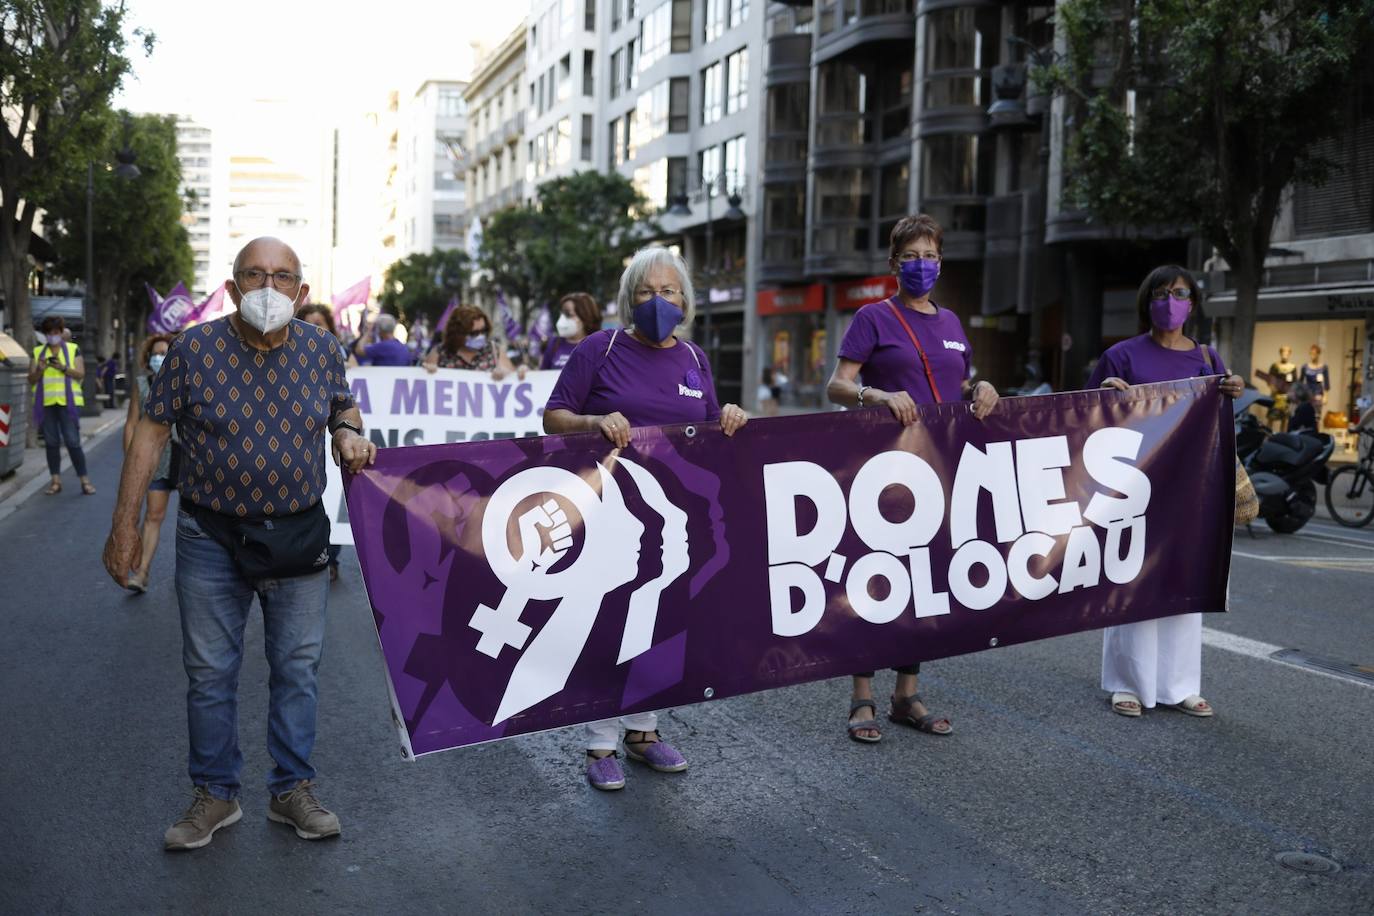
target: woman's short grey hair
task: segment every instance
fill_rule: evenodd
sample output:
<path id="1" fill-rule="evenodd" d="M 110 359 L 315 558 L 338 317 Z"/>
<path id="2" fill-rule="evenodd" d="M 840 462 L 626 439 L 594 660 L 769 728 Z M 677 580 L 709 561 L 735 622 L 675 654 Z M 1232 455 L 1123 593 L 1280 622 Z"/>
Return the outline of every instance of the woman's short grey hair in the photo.
<path id="1" fill-rule="evenodd" d="M 670 267 L 676 272 L 680 279 L 683 302 L 684 317 L 679 326 L 690 325 L 695 315 L 695 300 L 689 270 L 683 258 L 668 248 L 656 245 L 642 248 L 634 254 L 622 275 L 617 298 L 617 310 L 622 322 L 628 325 L 632 323 L 633 310 L 636 304 L 635 291 L 643 284 L 648 273 L 656 267 Z"/>

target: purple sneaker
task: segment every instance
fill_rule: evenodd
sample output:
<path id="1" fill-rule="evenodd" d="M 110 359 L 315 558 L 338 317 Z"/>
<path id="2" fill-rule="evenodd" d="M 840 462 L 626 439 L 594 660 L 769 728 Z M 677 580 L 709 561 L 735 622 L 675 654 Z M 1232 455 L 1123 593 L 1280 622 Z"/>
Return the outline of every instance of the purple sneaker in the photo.
<path id="1" fill-rule="evenodd" d="M 630 741 L 627 734 L 625 743 L 626 755 L 630 760 L 646 764 L 657 772 L 672 773 L 686 771 L 688 764 L 682 754 L 673 746 L 662 740 L 646 744 L 642 741 Z M 632 745 L 645 746 L 642 754 L 633 750 Z M 658 736 L 656 729 L 652 734 Z M 650 734 L 646 732 L 639 734 Z"/>
<path id="2" fill-rule="evenodd" d="M 587 779 L 594 788 L 605 791 L 612 791 L 622 789 L 625 785 L 625 776 L 622 768 L 617 758 L 617 752 L 610 755 L 589 761 L 586 768 Z"/>

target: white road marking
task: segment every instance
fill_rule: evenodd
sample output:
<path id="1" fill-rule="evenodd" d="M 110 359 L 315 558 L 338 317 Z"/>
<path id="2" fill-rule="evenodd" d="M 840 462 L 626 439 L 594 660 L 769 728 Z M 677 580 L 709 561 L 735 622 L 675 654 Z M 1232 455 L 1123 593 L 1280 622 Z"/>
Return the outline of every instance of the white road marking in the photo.
<path id="1" fill-rule="evenodd" d="M 1282 651 L 1282 647 L 1251 639 L 1211 628 L 1203 627 L 1202 640 L 1204 645 L 1241 655 L 1258 659 L 1367 689 L 1374 690 L 1374 683 L 1296 664 L 1283 659 L 1272 657 L 1275 652 Z"/>

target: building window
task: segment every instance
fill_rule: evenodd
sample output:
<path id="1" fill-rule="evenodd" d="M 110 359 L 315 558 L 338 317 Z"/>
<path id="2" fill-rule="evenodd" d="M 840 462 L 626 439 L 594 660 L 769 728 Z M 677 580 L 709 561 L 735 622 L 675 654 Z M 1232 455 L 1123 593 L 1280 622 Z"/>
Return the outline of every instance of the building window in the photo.
<path id="1" fill-rule="evenodd" d="M 613 32 L 617 30 L 621 27 L 623 20 L 623 7 L 622 0 L 610 0 L 611 20 L 611 29 Z M 590 4 L 594 0 L 589 0 Z"/>
<path id="2" fill-rule="evenodd" d="M 668 191 L 667 158 L 661 158 L 645 166 L 636 169 L 633 180 L 635 186 L 653 208 L 662 208 L 667 205 Z"/>
<path id="3" fill-rule="evenodd" d="M 557 97 L 557 102 L 565 101 L 571 96 L 571 53 L 562 57 L 558 64 Z"/>
<path id="4" fill-rule="evenodd" d="M 441 118 L 453 118 L 462 117 L 466 112 L 466 107 L 460 90 L 443 89 L 438 94 L 437 116 Z"/>
<path id="5" fill-rule="evenodd" d="M 768 90 L 767 136 L 765 162 L 780 164 L 805 161 L 807 156 L 807 131 L 809 119 L 810 88 L 807 82 L 775 85 Z"/>
<path id="6" fill-rule="evenodd" d="M 608 124 L 608 169 L 612 169 L 623 164 L 623 159 L 622 155 L 623 143 L 620 132 L 622 123 L 617 117 Z"/>
<path id="7" fill-rule="evenodd" d="M 595 92 L 594 87 L 594 52 L 590 50 L 584 50 L 583 54 L 582 81 L 582 92 L 585 97 L 594 97 Z"/>
<path id="8" fill-rule="evenodd" d="M 747 19 L 749 10 L 750 0 L 729 0 L 729 26 L 732 28 L 741 24 Z"/>
<path id="9" fill-rule="evenodd" d="M 618 49 L 612 53 L 610 60 L 609 93 L 611 99 L 619 98 L 621 91 L 623 76 L 623 67 L 624 53 L 623 49 Z"/>
<path id="10" fill-rule="evenodd" d="M 703 186 L 709 189 L 710 196 L 716 196 L 718 192 L 721 178 L 721 147 L 713 146 L 700 151 L 698 155 L 698 165 L 699 175 Z"/>
<path id="11" fill-rule="evenodd" d="M 728 0 L 704 0 L 705 9 L 704 14 L 704 23 L 703 42 L 708 43 L 720 37 L 724 32 L 727 26 L 728 10 Z"/>
<path id="12" fill-rule="evenodd" d="M 671 0 L 672 12 L 671 53 L 681 53 L 690 51 L 691 43 L 691 27 L 692 5 L 691 0 Z"/>
<path id="13" fill-rule="evenodd" d="M 667 161 L 667 188 L 668 202 L 671 203 L 672 199 L 678 196 L 686 194 L 687 182 L 687 159 L 683 157 L 669 157 Z"/>
<path id="14" fill-rule="evenodd" d="M 664 135 L 668 130 L 670 99 L 670 81 L 665 79 L 639 96 L 634 113 L 633 142 L 636 147 L 641 146 Z"/>
<path id="15" fill-rule="evenodd" d="M 702 73 L 702 105 L 701 124 L 706 125 L 714 123 L 722 117 L 723 65 L 720 61 L 704 69 Z"/>
<path id="16" fill-rule="evenodd" d="M 726 84 L 724 113 L 728 115 L 742 110 L 747 104 L 748 66 L 747 50 L 743 48 L 726 58 Z"/>
<path id="17" fill-rule="evenodd" d="M 929 136 L 923 140 L 922 183 L 922 199 L 958 196 L 979 196 L 984 192 L 979 173 L 979 137 L 973 133 Z"/>
<path id="18" fill-rule="evenodd" d="M 595 32 L 595 13 L 597 0 L 585 0 L 584 9 L 584 30 L 590 32 Z"/>
<path id="19" fill-rule="evenodd" d="M 878 234 L 874 244 L 880 247 L 890 238 L 892 230 L 900 219 L 909 212 L 909 203 L 910 171 L 909 163 L 904 161 L 883 167 L 880 174 L 879 203 L 879 221 Z"/>
<path id="20" fill-rule="evenodd" d="M 843 255 L 859 252 L 867 254 L 871 246 L 872 189 L 870 171 L 859 168 L 817 169 L 814 179 L 816 202 L 816 221 L 812 228 L 812 249 L 819 253 Z"/>
<path id="21" fill-rule="evenodd" d="M 687 77 L 673 78 L 669 81 L 669 100 L 668 131 L 674 133 L 688 132 L 690 125 L 690 79 Z"/>
<path id="22" fill-rule="evenodd" d="M 877 116 L 880 137 L 884 141 L 908 135 L 911 122 L 912 84 L 912 72 L 910 66 L 881 64 L 873 83 L 877 97 Z"/>
<path id="23" fill-rule="evenodd" d="M 745 137 L 741 135 L 727 140 L 724 145 L 724 190 L 729 193 L 743 187 L 746 181 L 746 170 L 747 166 Z"/>
<path id="24" fill-rule="evenodd" d="M 665 2 L 647 14 L 640 22 L 638 71 L 642 73 L 670 53 L 672 2 Z"/>
<path id="25" fill-rule="evenodd" d="M 580 148 L 580 160 L 584 162 L 591 162 L 593 158 L 593 117 L 589 114 L 582 114 L 581 119 Z"/>
<path id="26" fill-rule="evenodd" d="M 625 69 L 625 87 L 627 91 L 635 89 L 638 84 L 638 71 L 636 54 L 638 46 L 633 38 L 626 44 Z"/>
<path id="27" fill-rule="evenodd" d="M 990 104 L 991 85 L 987 70 L 995 63 L 1000 39 L 1000 11 L 991 7 L 961 7 L 938 10 L 926 15 L 926 53 L 923 88 L 923 108 L 962 106 L 985 107 Z"/>
<path id="28" fill-rule="evenodd" d="M 571 161 L 572 155 L 571 151 L 572 135 L 571 119 L 566 116 L 557 122 L 557 135 L 555 165 L 560 166 L 567 166 Z"/>

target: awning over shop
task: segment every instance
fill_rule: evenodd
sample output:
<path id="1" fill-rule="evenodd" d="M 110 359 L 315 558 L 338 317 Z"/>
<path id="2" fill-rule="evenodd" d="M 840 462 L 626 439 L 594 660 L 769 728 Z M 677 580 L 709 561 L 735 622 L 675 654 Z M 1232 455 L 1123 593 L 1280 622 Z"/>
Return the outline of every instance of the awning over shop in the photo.
<path id="1" fill-rule="evenodd" d="M 1257 313 L 1259 319 L 1286 319 L 1345 317 L 1357 317 L 1366 312 L 1374 313 L 1374 283 L 1352 285 L 1266 288 L 1260 291 Z M 1227 290 L 1208 299 L 1205 306 L 1209 317 L 1231 318 L 1235 315 L 1236 294 L 1234 290 Z"/>

